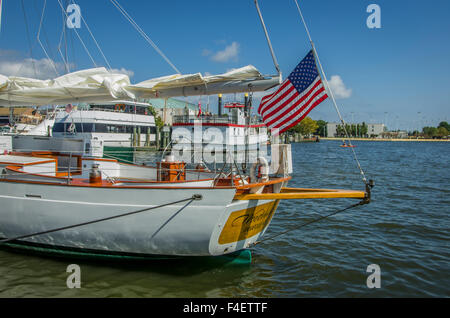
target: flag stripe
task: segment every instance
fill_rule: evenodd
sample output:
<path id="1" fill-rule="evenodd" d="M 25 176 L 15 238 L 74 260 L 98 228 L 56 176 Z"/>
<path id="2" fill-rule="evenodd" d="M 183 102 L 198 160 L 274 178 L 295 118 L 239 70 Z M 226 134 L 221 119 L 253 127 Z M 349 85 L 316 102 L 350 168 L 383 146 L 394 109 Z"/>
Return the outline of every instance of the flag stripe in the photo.
<path id="1" fill-rule="evenodd" d="M 279 116 L 270 122 L 266 123 L 271 126 L 274 125 L 282 125 L 285 121 L 289 120 L 293 117 L 297 116 L 304 108 L 308 107 L 309 104 L 314 101 L 315 98 L 324 92 L 324 88 L 320 88 L 312 95 L 308 95 L 308 98 L 302 102 L 298 102 L 298 103 L 293 105 L 293 109 L 289 112 L 284 112 L 279 115 L 281 116 Z"/>
<path id="2" fill-rule="evenodd" d="M 284 124 L 280 129 L 280 131 L 285 131 L 289 129 L 297 124 L 301 121 L 308 115 L 311 110 L 326 99 L 329 97 L 327 95 L 323 95 L 307 109 L 305 111 L 298 120 L 292 121 Z"/>
<path id="3" fill-rule="evenodd" d="M 282 103 L 275 104 L 272 108 L 274 110 L 268 114 L 263 116 L 264 121 L 272 121 L 274 117 L 273 115 L 280 112 L 281 108 L 283 113 L 289 112 L 292 108 L 293 107 L 289 107 L 289 103 L 291 106 L 293 103 L 297 103 L 299 101 L 301 102 L 307 98 L 309 94 L 315 90 L 320 86 L 321 86 L 320 80 L 316 80 L 304 93 L 300 94 L 299 95 L 297 91 L 295 91 L 296 94 L 291 98 L 287 100 Z"/>
<path id="4" fill-rule="evenodd" d="M 288 90 L 276 100 L 274 100 L 270 106 L 266 107 L 262 113 L 261 114 L 263 118 L 264 119 L 271 116 L 278 108 L 287 103 L 297 96 L 298 96 L 298 93 L 293 85 L 291 83 Z"/>
<path id="5" fill-rule="evenodd" d="M 266 123 L 269 125 L 274 125 L 285 122 L 286 120 L 290 120 L 294 115 L 294 117 L 297 115 L 312 102 L 314 102 L 315 98 L 324 92 L 324 88 L 323 87 L 319 87 L 315 92 L 309 95 L 308 96 L 306 100 L 300 101 L 299 101 L 291 107 L 292 109 L 288 112 L 283 112 L 276 118 L 269 122 Z"/>
<path id="6" fill-rule="evenodd" d="M 309 101 L 307 105 L 305 105 L 296 111 L 296 113 L 292 115 L 283 122 L 284 124 L 288 124 L 293 121 L 297 123 L 299 122 L 299 119 L 306 110 L 310 109 L 313 105 L 316 106 L 315 102 L 322 99 L 325 95 L 325 99 L 327 97 L 325 93 L 323 92 L 322 92 Z"/>
<path id="7" fill-rule="evenodd" d="M 279 94 L 284 94 L 285 91 L 289 89 L 290 85 L 292 85 L 289 80 L 290 79 L 286 79 L 282 84 L 280 88 L 275 92 L 273 94 L 265 96 L 262 100 L 259 108 L 258 113 L 262 114 L 265 110 L 266 105 L 270 105 L 269 102 L 273 100 L 275 98 L 279 99 L 277 98 L 281 95 Z M 267 97 L 270 99 L 265 100 L 264 101 L 265 97 Z"/>

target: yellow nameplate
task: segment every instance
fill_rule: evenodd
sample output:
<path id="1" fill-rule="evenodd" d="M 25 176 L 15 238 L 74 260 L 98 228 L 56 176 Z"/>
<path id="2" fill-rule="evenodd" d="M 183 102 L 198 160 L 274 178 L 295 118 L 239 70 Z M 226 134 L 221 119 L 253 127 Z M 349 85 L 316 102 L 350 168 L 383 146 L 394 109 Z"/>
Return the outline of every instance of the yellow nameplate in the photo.
<path id="1" fill-rule="evenodd" d="M 275 201 L 267 203 L 247 209 L 236 211 L 231 213 L 222 231 L 218 240 L 219 244 L 226 244 L 246 239 L 260 233 L 269 223 L 277 207 L 279 200 L 275 200 Z"/>

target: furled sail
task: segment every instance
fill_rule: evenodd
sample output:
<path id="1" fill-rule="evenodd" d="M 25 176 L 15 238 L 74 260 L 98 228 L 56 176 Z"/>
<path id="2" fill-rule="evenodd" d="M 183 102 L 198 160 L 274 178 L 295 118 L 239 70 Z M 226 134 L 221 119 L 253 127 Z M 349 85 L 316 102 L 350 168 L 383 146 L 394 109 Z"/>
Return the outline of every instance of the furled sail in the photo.
<path id="1" fill-rule="evenodd" d="M 254 67 L 250 65 L 218 75 L 203 76 L 199 73 L 182 75 L 178 74 L 151 79 L 135 84 L 131 84 L 129 77 L 124 74 L 110 72 L 105 68 L 96 68 L 83 70 L 67 74 L 51 80 L 40 80 L 13 76 L 7 77 L 0 74 L 0 106 L 12 107 L 17 106 L 32 106 L 84 102 L 102 102 L 114 100 L 135 100 L 141 98 L 166 98 L 180 96 L 189 96 L 206 95 L 222 93 L 249 92 L 263 91 L 278 85 L 282 79 L 277 76 L 265 77 Z"/>

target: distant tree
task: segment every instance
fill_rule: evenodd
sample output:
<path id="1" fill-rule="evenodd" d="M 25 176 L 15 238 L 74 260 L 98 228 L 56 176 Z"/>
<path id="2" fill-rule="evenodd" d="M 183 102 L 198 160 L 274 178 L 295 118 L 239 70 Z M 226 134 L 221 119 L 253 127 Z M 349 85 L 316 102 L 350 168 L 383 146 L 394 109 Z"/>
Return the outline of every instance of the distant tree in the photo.
<path id="1" fill-rule="evenodd" d="M 363 122 L 360 128 L 360 132 L 359 132 L 361 136 L 366 136 L 368 132 L 368 127 L 366 123 L 364 122 Z"/>
<path id="2" fill-rule="evenodd" d="M 448 130 L 445 127 L 441 126 L 437 128 L 436 136 L 437 134 L 437 136 L 442 138 L 443 137 L 448 136 L 450 134 Z"/>
<path id="3" fill-rule="evenodd" d="M 317 123 L 318 127 L 315 133 L 322 137 L 326 137 L 327 135 L 327 122 L 322 120 L 318 120 Z"/>
<path id="4" fill-rule="evenodd" d="M 345 136 L 345 131 L 343 126 L 341 125 L 337 125 L 336 128 L 336 135 L 337 137 L 341 137 Z"/>
<path id="5" fill-rule="evenodd" d="M 155 121 L 155 125 L 159 128 L 163 127 L 164 125 L 164 123 L 160 116 L 157 113 L 154 107 L 153 106 L 149 106 L 148 108 L 148 112 L 152 115 L 154 116 Z"/>
<path id="6" fill-rule="evenodd" d="M 316 121 L 313 120 L 309 117 L 305 117 L 301 122 L 290 129 L 288 130 L 291 132 L 299 133 L 304 136 L 307 136 L 313 134 L 318 128 L 319 127 Z"/>
<path id="7" fill-rule="evenodd" d="M 434 127 L 430 127 L 426 126 L 427 127 L 423 127 L 422 131 L 425 137 L 431 138 L 437 136 L 438 128 Z"/>
<path id="8" fill-rule="evenodd" d="M 440 128 L 444 128 L 448 131 L 450 131 L 450 124 L 449 124 L 445 121 L 441 121 L 443 122 L 440 122 L 437 128 L 439 129 Z"/>

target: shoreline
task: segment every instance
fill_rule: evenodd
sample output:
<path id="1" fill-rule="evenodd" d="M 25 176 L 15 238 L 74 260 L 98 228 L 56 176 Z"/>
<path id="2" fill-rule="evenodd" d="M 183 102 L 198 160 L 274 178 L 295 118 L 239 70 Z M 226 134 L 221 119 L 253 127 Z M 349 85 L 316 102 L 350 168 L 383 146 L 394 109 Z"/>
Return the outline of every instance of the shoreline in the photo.
<path id="1" fill-rule="evenodd" d="M 344 140 L 359 141 L 382 141 L 403 142 L 450 142 L 450 139 L 403 139 L 387 138 L 383 139 L 371 138 L 358 138 L 354 137 L 350 138 L 346 138 L 326 137 L 320 137 L 320 140 L 336 140 L 340 141 Z"/>

